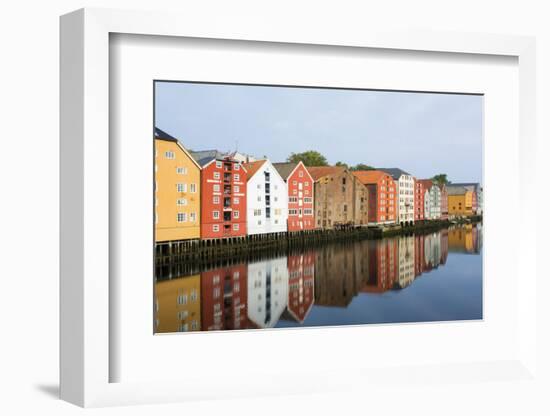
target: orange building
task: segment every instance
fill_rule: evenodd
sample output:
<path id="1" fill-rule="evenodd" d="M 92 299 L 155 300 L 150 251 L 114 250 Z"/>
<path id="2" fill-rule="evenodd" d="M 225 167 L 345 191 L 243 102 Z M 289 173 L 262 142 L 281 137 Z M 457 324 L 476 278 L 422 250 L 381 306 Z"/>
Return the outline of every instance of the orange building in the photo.
<path id="1" fill-rule="evenodd" d="M 155 196 L 155 241 L 158 242 L 200 238 L 200 227 L 201 217 L 200 208 L 201 188 L 200 179 L 201 171 L 200 167 L 187 150 L 181 145 L 177 139 L 155 127 L 155 184 L 154 188 Z"/>
<path id="2" fill-rule="evenodd" d="M 201 325 L 200 275 L 195 275 L 165 280 L 160 280 L 155 283 L 155 332 L 161 333 L 174 332 L 201 331 Z"/>
<path id="3" fill-rule="evenodd" d="M 353 173 L 368 190 L 368 219 L 369 225 L 388 224 L 392 224 L 397 222 L 398 206 L 398 196 L 395 182 L 391 176 L 385 172 L 374 170 L 368 171 L 354 171 Z"/>

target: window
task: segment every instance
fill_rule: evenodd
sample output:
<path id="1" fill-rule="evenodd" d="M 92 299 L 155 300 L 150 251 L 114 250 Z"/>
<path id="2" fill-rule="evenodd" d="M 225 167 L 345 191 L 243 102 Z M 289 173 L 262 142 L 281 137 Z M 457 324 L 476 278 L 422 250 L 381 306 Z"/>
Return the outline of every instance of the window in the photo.
<path id="1" fill-rule="evenodd" d="M 179 206 L 183 206 L 187 205 L 187 199 L 185 198 L 179 198 L 181 199 L 177 199 L 177 205 Z"/>
<path id="2" fill-rule="evenodd" d="M 233 203 L 236 205 L 240 203 L 240 199 L 238 197 L 234 197 L 233 199 Z"/>
<path id="3" fill-rule="evenodd" d="M 309 190 L 305 190 L 304 193 L 305 195 L 309 195 Z"/>
<path id="4" fill-rule="evenodd" d="M 221 168 L 222 166 L 222 162 L 220 161 L 216 161 L 216 168 Z"/>
<path id="5" fill-rule="evenodd" d="M 196 184 L 192 183 L 191 185 L 190 183 L 190 192 L 192 193 L 196 193 Z"/>
<path id="6" fill-rule="evenodd" d="M 213 187 L 213 191 L 216 192 L 220 192 L 220 185 L 218 184 L 214 184 Z"/>
<path id="7" fill-rule="evenodd" d="M 289 209 L 289 215 L 297 215 L 298 211 L 297 209 Z"/>
<path id="8" fill-rule="evenodd" d="M 240 191 L 240 186 L 235 185 L 234 187 L 234 191 L 235 193 L 239 193 Z"/>
<path id="9" fill-rule="evenodd" d="M 233 224 L 233 229 L 234 231 L 238 231 L 239 229 L 239 224 Z"/>
<path id="10" fill-rule="evenodd" d="M 233 214 L 234 219 L 238 219 L 239 217 L 239 211 L 234 211 Z"/>
<path id="11" fill-rule="evenodd" d="M 179 223 L 186 222 L 187 220 L 187 214 L 185 213 L 177 213 L 177 222 Z"/>
<path id="12" fill-rule="evenodd" d="M 309 186 L 309 182 L 307 181 L 305 181 L 304 184 L 305 187 L 308 187 Z"/>
<path id="13" fill-rule="evenodd" d="M 240 165 L 239 164 L 235 164 L 234 166 L 235 170 L 239 170 L 240 169 Z"/>
<path id="14" fill-rule="evenodd" d="M 218 196 L 214 196 L 213 199 L 213 204 L 219 204 L 220 202 L 220 197 Z"/>
<path id="15" fill-rule="evenodd" d="M 296 203 L 298 202 L 298 198 L 296 197 L 289 197 L 289 203 Z"/>
<path id="16" fill-rule="evenodd" d="M 219 219 L 220 217 L 220 212 L 218 211 L 212 211 L 213 219 Z"/>
<path id="17" fill-rule="evenodd" d="M 234 181 L 240 181 L 240 175 L 238 174 L 234 174 Z"/>
<path id="18" fill-rule="evenodd" d="M 221 179 L 220 178 L 220 172 L 214 172 L 213 174 L 213 178 L 217 180 Z"/>
<path id="19" fill-rule="evenodd" d="M 187 294 L 180 293 L 177 298 L 177 303 L 180 305 L 186 305 L 187 303 L 188 298 Z"/>
<path id="20" fill-rule="evenodd" d="M 212 231 L 215 232 L 219 232 L 219 226 L 218 224 L 214 224 L 212 227 Z"/>
<path id="21" fill-rule="evenodd" d="M 175 153 L 172 151 L 166 151 L 165 154 L 165 158 L 168 159 L 174 159 L 175 157 Z"/>
<path id="22" fill-rule="evenodd" d="M 304 215 L 313 215 L 313 210 L 310 208 L 305 208 L 304 211 Z"/>
<path id="23" fill-rule="evenodd" d="M 192 222 L 196 222 L 196 214 L 197 213 L 193 212 L 189 214 L 189 221 Z"/>
<path id="24" fill-rule="evenodd" d="M 303 177 L 303 171 L 300 170 L 299 173 L 299 177 Z"/>
<path id="25" fill-rule="evenodd" d="M 185 167 L 178 167 L 176 168 L 177 174 L 183 175 L 186 175 L 188 173 L 188 169 Z"/>
<path id="26" fill-rule="evenodd" d="M 254 216 L 261 216 L 261 209 L 255 209 L 254 212 Z"/>
<path id="27" fill-rule="evenodd" d="M 178 183 L 177 186 L 177 192 L 187 192 L 187 185 L 184 183 Z"/>
<path id="28" fill-rule="evenodd" d="M 293 182 L 293 185 L 297 185 L 297 181 L 295 179 Z"/>

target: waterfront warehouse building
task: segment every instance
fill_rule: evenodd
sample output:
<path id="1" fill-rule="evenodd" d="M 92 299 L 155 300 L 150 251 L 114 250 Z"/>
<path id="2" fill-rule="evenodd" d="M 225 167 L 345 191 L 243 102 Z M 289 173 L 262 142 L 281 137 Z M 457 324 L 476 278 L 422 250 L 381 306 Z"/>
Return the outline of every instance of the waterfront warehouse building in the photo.
<path id="1" fill-rule="evenodd" d="M 273 163 L 273 165 L 287 185 L 288 197 L 288 209 L 287 230 L 291 232 L 315 229 L 314 204 L 314 192 L 313 179 L 302 162 L 295 163 L 290 162 L 284 163 Z"/>
<path id="2" fill-rule="evenodd" d="M 201 170 L 200 166 L 178 140 L 160 129 L 155 128 L 154 137 L 155 146 L 154 191 L 155 229 L 155 241 L 158 242 L 196 239 L 200 238 L 201 214 L 200 210 L 201 184 L 200 178 Z"/>
<path id="3" fill-rule="evenodd" d="M 367 225 L 368 221 L 368 192 L 365 186 L 352 174 L 344 166 L 322 166 L 320 167 L 309 167 L 307 168 L 314 181 L 315 209 L 317 228 L 330 229 L 341 226 L 350 226 Z"/>
<path id="4" fill-rule="evenodd" d="M 443 220 L 447 220 L 448 218 L 448 193 L 447 186 L 444 184 L 439 184 L 440 194 L 440 219 Z"/>
<path id="5" fill-rule="evenodd" d="M 382 171 L 388 174 L 393 178 L 397 185 L 398 201 L 398 221 L 403 225 L 409 225 L 414 223 L 415 219 L 415 180 L 412 175 L 398 168 L 379 168 L 378 170 Z"/>
<path id="6" fill-rule="evenodd" d="M 155 284 L 155 332 L 178 332 L 201 331 L 201 300 L 200 295 L 201 279 L 199 274 L 182 277 L 178 276 L 164 280 L 158 280 Z"/>
<path id="7" fill-rule="evenodd" d="M 393 224 L 397 222 L 397 208 L 398 202 L 396 185 L 392 177 L 388 174 L 382 171 L 376 170 L 368 171 L 354 171 L 353 173 L 368 190 L 368 225 Z"/>
<path id="8" fill-rule="evenodd" d="M 205 152 L 190 152 L 201 167 L 201 239 L 207 239 L 246 236 L 246 209 L 247 173 L 245 168 L 237 161 L 226 155 L 216 152 L 200 158 Z"/>
<path id="9" fill-rule="evenodd" d="M 447 190 L 448 194 L 448 206 L 449 216 L 452 217 L 470 216 L 474 214 L 473 207 L 473 203 L 474 193 L 466 188 L 462 186 L 450 185 Z"/>
<path id="10" fill-rule="evenodd" d="M 269 160 L 260 160 L 249 163 L 245 163 L 244 166 L 247 172 L 247 234 L 252 235 L 287 231 L 288 207 L 288 197 L 287 184 Z"/>
<path id="11" fill-rule="evenodd" d="M 472 192 L 473 192 L 472 199 L 472 210 L 474 214 L 479 215 L 483 214 L 483 189 L 479 183 L 457 183 L 451 185 L 456 186 L 461 186 Z"/>
<path id="12" fill-rule="evenodd" d="M 433 183 L 433 181 L 429 179 L 420 180 L 421 181 L 425 191 L 428 193 L 427 197 L 427 201 L 425 201 L 425 219 L 430 220 L 441 219 L 441 190 L 439 186 Z"/>
<path id="13" fill-rule="evenodd" d="M 424 208 L 425 210 L 426 197 L 424 187 L 422 181 L 415 179 L 415 200 L 414 204 L 415 214 L 415 221 L 423 221 L 425 218 L 425 213 Z"/>

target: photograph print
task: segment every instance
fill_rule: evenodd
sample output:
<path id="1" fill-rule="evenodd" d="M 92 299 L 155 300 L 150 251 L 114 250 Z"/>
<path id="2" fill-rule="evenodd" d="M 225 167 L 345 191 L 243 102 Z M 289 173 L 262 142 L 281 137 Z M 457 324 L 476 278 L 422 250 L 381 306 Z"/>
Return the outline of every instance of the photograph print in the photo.
<path id="1" fill-rule="evenodd" d="M 237 330 L 475 320 L 483 319 L 483 151 L 483 95 L 168 81 L 154 81 L 154 196 L 154 332 L 161 333 Z"/>

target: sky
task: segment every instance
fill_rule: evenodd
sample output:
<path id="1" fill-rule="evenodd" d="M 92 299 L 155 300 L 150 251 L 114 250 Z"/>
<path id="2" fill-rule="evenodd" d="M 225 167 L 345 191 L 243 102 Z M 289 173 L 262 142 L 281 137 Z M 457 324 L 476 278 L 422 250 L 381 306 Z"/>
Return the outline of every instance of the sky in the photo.
<path id="1" fill-rule="evenodd" d="M 446 173 L 452 182 L 482 182 L 482 96 L 378 91 L 184 83 L 176 82 L 157 82 L 155 90 L 155 125 L 176 138 L 188 149 L 197 150 L 217 149 L 221 151 L 239 151 L 260 158 L 266 156 L 273 162 L 283 162 L 292 153 L 315 150 L 323 154 L 331 164 L 341 161 L 351 165 L 362 163 L 376 167 L 398 167 L 418 178 L 428 178 L 440 173 Z"/>

